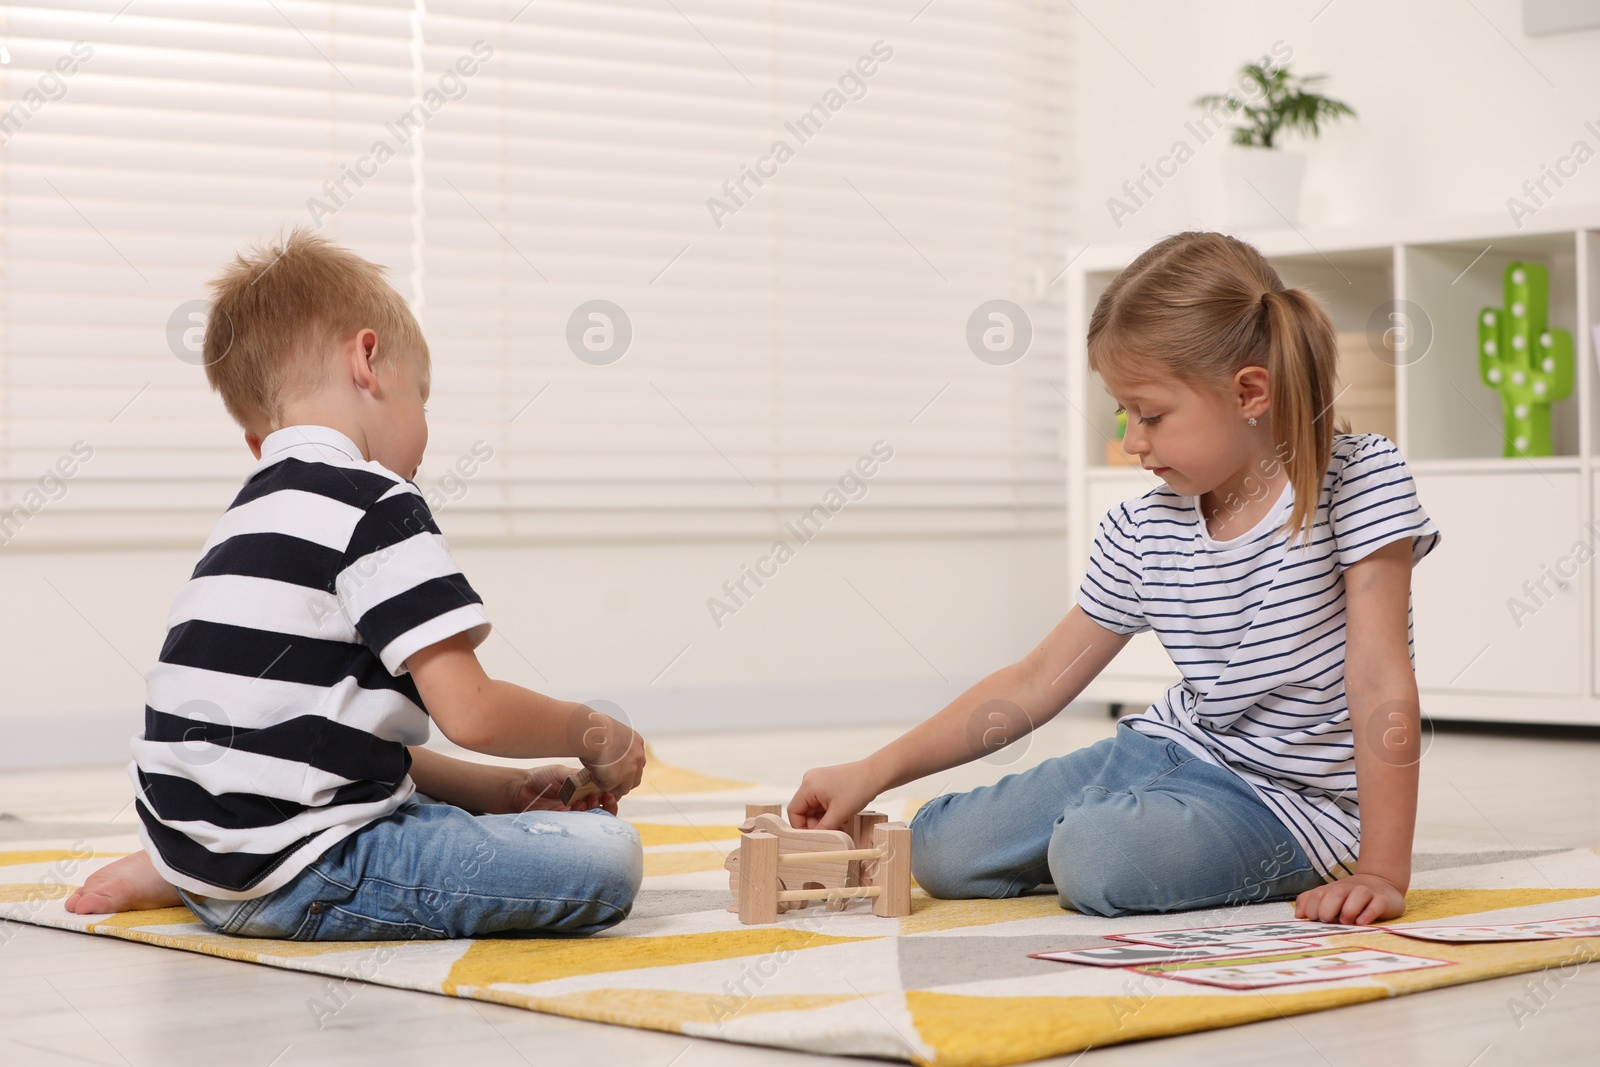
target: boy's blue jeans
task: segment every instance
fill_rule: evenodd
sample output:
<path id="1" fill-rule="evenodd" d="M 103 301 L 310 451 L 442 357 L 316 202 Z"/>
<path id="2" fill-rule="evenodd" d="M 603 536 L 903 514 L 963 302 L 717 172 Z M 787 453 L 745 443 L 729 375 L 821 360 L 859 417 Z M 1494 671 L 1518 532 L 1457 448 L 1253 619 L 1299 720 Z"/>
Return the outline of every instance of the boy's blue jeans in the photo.
<path id="1" fill-rule="evenodd" d="M 306 941 L 435 939 L 506 935 L 588 935 L 616 925 L 628 915 L 642 879 L 642 846 L 634 826 L 604 811 L 532 811 L 517 815 L 473 815 L 463 809 L 415 794 L 390 815 L 345 838 L 284 887 L 252 900 L 229 900 L 180 894 L 193 912 L 211 928 L 227 934 Z"/>
<path id="2" fill-rule="evenodd" d="M 1148 737 L 1123 724 L 1113 737 L 969 792 L 939 796 L 925 804 L 912 820 L 912 872 L 918 884 L 932 896 L 944 898 L 1003 898 L 1021 895 L 1041 884 L 1054 882 L 1062 906 L 1106 916 L 1249 904 L 1293 897 L 1324 882 L 1287 828 L 1238 775 L 1199 759 L 1175 742 Z"/>

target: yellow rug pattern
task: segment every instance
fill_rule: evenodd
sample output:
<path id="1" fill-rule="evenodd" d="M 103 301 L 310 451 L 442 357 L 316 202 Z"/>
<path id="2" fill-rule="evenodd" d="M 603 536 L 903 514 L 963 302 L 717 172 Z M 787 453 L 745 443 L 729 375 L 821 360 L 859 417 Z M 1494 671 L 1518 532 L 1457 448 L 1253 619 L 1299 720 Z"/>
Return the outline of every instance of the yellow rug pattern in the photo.
<path id="1" fill-rule="evenodd" d="M 646 878 L 633 914 L 615 929 L 589 939 L 302 943 L 237 938 L 210 933 L 183 907 L 94 917 L 66 913 L 61 901 L 91 870 L 138 847 L 135 837 L 28 841 L 0 854 L 0 919 L 108 936 L 259 964 L 509 1005 L 577 1018 L 810 1052 L 884 1057 L 940 1067 L 988 1067 L 1071 1053 L 1090 1047 L 1287 1016 L 1527 971 L 1571 966 L 1600 957 L 1600 938 L 1487 945 L 1438 945 L 1377 932 L 1322 939 L 1328 945 L 1375 947 L 1452 961 L 1453 966 L 1257 992 L 1233 992 L 1115 969 L 1091 968 L 1030 959 L 1028 953 L 1100 945 L 1105 934 L 1290 918 L 1293 906 L 1283 903 L 1141 918 L 1104 919 L 1062 910 L 1050 894 L 999 901 L 941 901 L 914 890 L 912 915 L 897 919 L 875 918 L 864 900 L 831 914 L 820 907 L 786 913 L 775 926 L 743 927 L 730 911 L 723 857 L 736 843 L 744 803 L 786 801 L 788 792 L 655 763 L 643 787 L 623 801 L 622 814 L 638 828 L 645 846 Z M 1593 850 L 1510 850 L 1421 855 L 1405 921 L 1500 922 L 1600 914 L 1600 856 Z M 904 819 L 915 803 L 893 801 L 879 808 Z"/>

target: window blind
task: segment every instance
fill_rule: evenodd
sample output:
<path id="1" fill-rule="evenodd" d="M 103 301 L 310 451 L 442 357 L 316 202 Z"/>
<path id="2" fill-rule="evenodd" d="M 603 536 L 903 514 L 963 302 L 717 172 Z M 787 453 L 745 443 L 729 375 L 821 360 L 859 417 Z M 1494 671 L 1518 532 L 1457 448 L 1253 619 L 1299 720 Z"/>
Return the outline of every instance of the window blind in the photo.
<path id="1" fill-rule="evenodd" d="M 0 339 L 0 469 L 12 543 L 200 541 L 251 460 L 183 341 L 203 313 L 204 280 L 238 247 L 302 222 L 377 260 L 419 312 L 434 356 L 430 449 L 418 477 L 453 541 L 762 537 L 809 513 L 812 525 L 866 536 L 1057 530 L 1062 519 L 1060 269 L 1065 265 L 1065 38 L 1055 2 L 753 5 L 727 0 L 190 3 L 108 2 L 6 7 L 0 80 L 8 110 L 77 46 L 77 64 L 14 129 L 0 121 Z"/>
<path id="2" fill-rule="evenodd" d="M 252 461 L 242 439 L 204 383 L 193 314 L 207 278 L 240 247 L 307 219 L 306 201 L 413 96 L 413 11 L 408 4 L 110 0 L 9 6 L 0 9 L 0 40 L 8 52 L 0 74 L 7 115 L 52 71 L 62 80 L 23 123 L 0 130 L 0 332 L 0 407 L 1 535 L 13 546 L 83 542 L 201 542 Z M 396 285 L 409 296 L 414 281 L 412 181 L 399 165 L 381 175 L 337 218 L 346 241 L 392 269 Z M 90 453 L 56 489 L 48 473 L 79 442 Z M 76 47 L 84 56 L 69 77 L 53 66 Z"/>

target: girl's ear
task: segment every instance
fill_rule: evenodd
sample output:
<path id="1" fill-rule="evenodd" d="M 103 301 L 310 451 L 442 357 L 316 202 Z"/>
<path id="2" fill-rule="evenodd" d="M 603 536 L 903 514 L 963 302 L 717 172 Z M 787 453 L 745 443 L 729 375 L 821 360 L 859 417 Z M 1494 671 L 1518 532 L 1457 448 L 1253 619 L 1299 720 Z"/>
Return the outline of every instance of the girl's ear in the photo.
<path id="1" fill-rule="evenodd" d="M 1259 418 L 1268 413 L 1270 404 L 1269 377 L 1266 368 L 1252 365 L 1243 368 L 1236 373 L 1233 380 L 1233 392 L 1238 404 L 1241 418 Z"/>

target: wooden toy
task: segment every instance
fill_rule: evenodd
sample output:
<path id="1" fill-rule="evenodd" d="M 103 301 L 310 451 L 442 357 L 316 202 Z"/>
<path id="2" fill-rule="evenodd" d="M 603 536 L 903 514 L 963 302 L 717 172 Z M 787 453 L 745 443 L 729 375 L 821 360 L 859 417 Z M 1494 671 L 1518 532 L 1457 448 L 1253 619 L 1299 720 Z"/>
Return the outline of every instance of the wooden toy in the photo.
<path id="1" fill-rule="evenodd" d="M 565 779 L 559 793 L 559 798 L 563 804 L 571 804 L 575 798 L 581 801 L 599 795 L 602 791 L 593 778 L 588 768 L 584 766 L 577 774 L 569 776 Z"/>
<path id="2" fill-rule="evenodd" d="M 737 912 L 740 895 L 740 871 L 743 837 L 758 831 L 780 839 L 779 853 L 826 852 L 853 850 L 856 842 L 848 832 L 832 830 L 806 830 L 792 828 L 778 812 L 782 809 L 775 805 L 747 805 L 747 820 L 740 827 L 741 845 L 729 853 L 724 865 L 729 873 L 729 886 L 735 902 L 728 910 Z M 780 879 L 785 889 L 842 889 L 859 884 L 859 860 L 833 863 L 817 862 L 786 869 Z M 829 901 L 829 910 L 838 910 L 844 903 Z M 780 914 L 789 909 L 789 904 L 780 904 L 777 909 Z M 857 873 L 857 881 L 851 881 L 852 869 Z"/>
<path id="3" fill-rule="evenodd" d="M 794 835 L 805 834 L 804 841 L 812 848 L 825 850 L 835 848 L 871 848 L 872 827 L 885 821 L 887 817 L 880 813 L 864 811 L 853 817 L 848 831 L 827 831 L 797 830 L 789 826 L 782 818 L 782 806 L 777 804 L 745 804 L 746 819 L 738 829 L 743 834 L 755 829 L 757 818 L 764 815 L 775 816 L 775 823 L 762 825 L 764 830 Z M 737 877 L 739 852 L 736 847 L 727 857 L 724 865 L 730 876 L 730 892 L 737 899 L 738 892 Z M 841 887 L 860 885 L 860 860 L 854 860 L 846 870 Z M 737 911 L 737 905 L 729 905 L 727 911 Z M 819 888 L 827 885 L 825 880 L 821 884 L 808 887 Z M 788 905 L 779 907 L 780 913 L 788 909 Z M 793 848 L 803 847 L 797 840 Z M 808 888 L 803 882 L 799 888 Z"/>
<path id="4" fill-rule="evenodd" d="M 803 907 L 812 900 L 825 900 L 828 911 L 841 911 L 852 898 L 871 898 L 873 914 L 888 917 L 910 914 L 910 829 L 902 823 L 889 823 L 881 812 L 861 812 L 852 819 L 850 831 L 795 829 L 783 819 L 779 805 L 747 805 L 739 846 L 725 862 L 735 903 L 727 910 L 738 912 L 742 924 L 774 923 L 778 915 L 792 907 Z"/>

